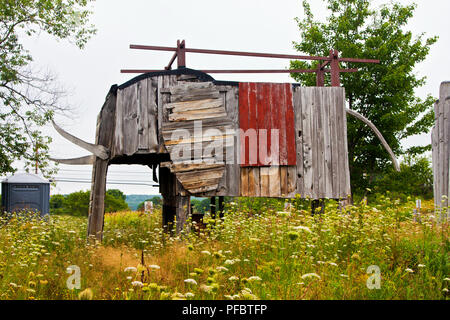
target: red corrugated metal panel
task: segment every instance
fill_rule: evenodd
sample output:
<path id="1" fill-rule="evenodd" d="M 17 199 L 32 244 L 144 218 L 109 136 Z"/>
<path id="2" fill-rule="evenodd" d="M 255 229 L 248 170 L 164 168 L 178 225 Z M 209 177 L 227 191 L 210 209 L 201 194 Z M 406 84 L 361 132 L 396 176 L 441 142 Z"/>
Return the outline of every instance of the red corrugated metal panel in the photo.
<path id="1" fill-rule="evenodd" d="M 294 114 L 292 96 L 292 88 L 290 84 L 258 83 L 240 83 L 239 90 L 239 110 L 241 134 L 241 166 L 248 166 L 289 165 L 296 165 L 296 152 Z M 272 144 L 272 130 L 278 130 L 278 137 L 276 145 Z M 257 133 L 257 138 L 252 137 L 251 129 Z"/>

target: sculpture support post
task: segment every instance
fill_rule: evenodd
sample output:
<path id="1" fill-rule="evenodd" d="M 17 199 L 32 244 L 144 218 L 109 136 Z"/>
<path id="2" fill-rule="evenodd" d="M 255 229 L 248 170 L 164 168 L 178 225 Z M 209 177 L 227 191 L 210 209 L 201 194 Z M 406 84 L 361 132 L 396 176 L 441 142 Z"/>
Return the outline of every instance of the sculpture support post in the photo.
<path id="1" fill-rule="evenodd" d="M 97 157 L 93 166 L 92 179 L 90 199 L 89 211 L 88 228 L 88 237 L 95 237 L 95 239 L 101 241 L 103 236 L 104 215 L 105 207 L 104 203 L 105 199 L 106 187 L 106 181 L 108 166 L 108 160 L 103 160 Z"/>

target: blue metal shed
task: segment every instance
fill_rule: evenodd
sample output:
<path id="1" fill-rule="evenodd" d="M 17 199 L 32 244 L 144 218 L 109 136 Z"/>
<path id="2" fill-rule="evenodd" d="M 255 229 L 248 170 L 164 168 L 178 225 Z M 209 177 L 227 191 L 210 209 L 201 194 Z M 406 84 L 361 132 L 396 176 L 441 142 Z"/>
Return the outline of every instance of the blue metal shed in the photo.
<path id="1" fill-rule="evenodd" d="M 3 211 L 10 212 L 14 212 L 24 210 L 32 210 L 38 212 L 43 216 L 49 212 L 50 184 L 48 180 L 42 178 L 34 174 L 23 173 L 11 176 L 2 181 L 2 187 L 1 191 L 2 196 L 1 207 Z"/>

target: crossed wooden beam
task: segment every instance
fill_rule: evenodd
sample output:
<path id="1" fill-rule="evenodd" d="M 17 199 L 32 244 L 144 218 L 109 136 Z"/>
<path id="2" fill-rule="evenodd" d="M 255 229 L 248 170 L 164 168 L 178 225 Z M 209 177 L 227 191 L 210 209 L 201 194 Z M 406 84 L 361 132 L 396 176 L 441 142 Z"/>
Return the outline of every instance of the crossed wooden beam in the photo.
<path id="1" fill-rule="evenodd" d="M 187 48 L 184 40 L 177 40 L 177 46 L 173 47 L 138 45 L 130 45 L 131 49 L 159 51 L 172 51 L 174 53 L 168 64 L 165 68 L 165 70 L 171 70 L 176 59 L 178 68 L 186 68 L 186 53 L 200 53 L 205 54 L 228 55 L 255 57 L 286 59 L 307 60 L 324 61 L 315 69 L 266 69 L 234 70 L 200 70 L 205 73 L 316 73 L 316 86 L 324 86 L 324 79 L 325 73 L 331 73 L 331 86 L 340 86 L 340 73 L 353 72 L 358 72 L 357 68 L 343 69 L 339 67 L 339 62 L 366 63 L 379 63 L 379 60 L 372 59 L 344 58 L 339 57 L 339 53 L 336 49 L 330 50 L 329 56 L 312 56 L 268 53 L 247 52 L 237 51 Z M 163 71 L 164 70 L 131 69 L 123 69 L 120 73 L 143 73 Z"/>

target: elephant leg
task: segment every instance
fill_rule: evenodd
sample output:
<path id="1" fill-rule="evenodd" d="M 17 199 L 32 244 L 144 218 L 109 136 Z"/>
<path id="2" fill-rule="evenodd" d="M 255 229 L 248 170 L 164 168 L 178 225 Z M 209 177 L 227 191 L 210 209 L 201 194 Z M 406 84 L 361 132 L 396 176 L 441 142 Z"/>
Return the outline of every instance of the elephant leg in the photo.
<path id="1" fill-rule="evenodd" d="M 163 208 L 162 213 L 163 229 L 167 232 L 173 233 L 173 228 L 175 227 L 176 233 L 179 234 L 183 229 L 190 212 L 190 196 L 182 196 L 177 193 L 177 181 L 175 176 L 168 168 L 160 167 L 159 172 L 159 176 L 160 192 L 163 198 Z M 176 226 L 173 225 L 176 217 Z"/>
<path id="2" fill-rule="evenodd" d="M 108 160 L 103 160 L 97 157 L 93 166 L 92 179 L 90 199 L 89 211 L 88 230 L 88 237 L 94 237 L 101 242 L 103 235 L 104 216 L 105 206 L 106 180 L 107 176 L 108 164 Z"/>
<path id="3" fill-rule="evenodd" d="M 186 221 L 188 219 L 190 212 L 191 206 L 190 201 L 190 197 L 188 196 L 183 196 L 177 195 L 176 198 L 177 205 L 176 210 L 176 230 L 177 234 L 180 234 L 185 227 Z"/>

